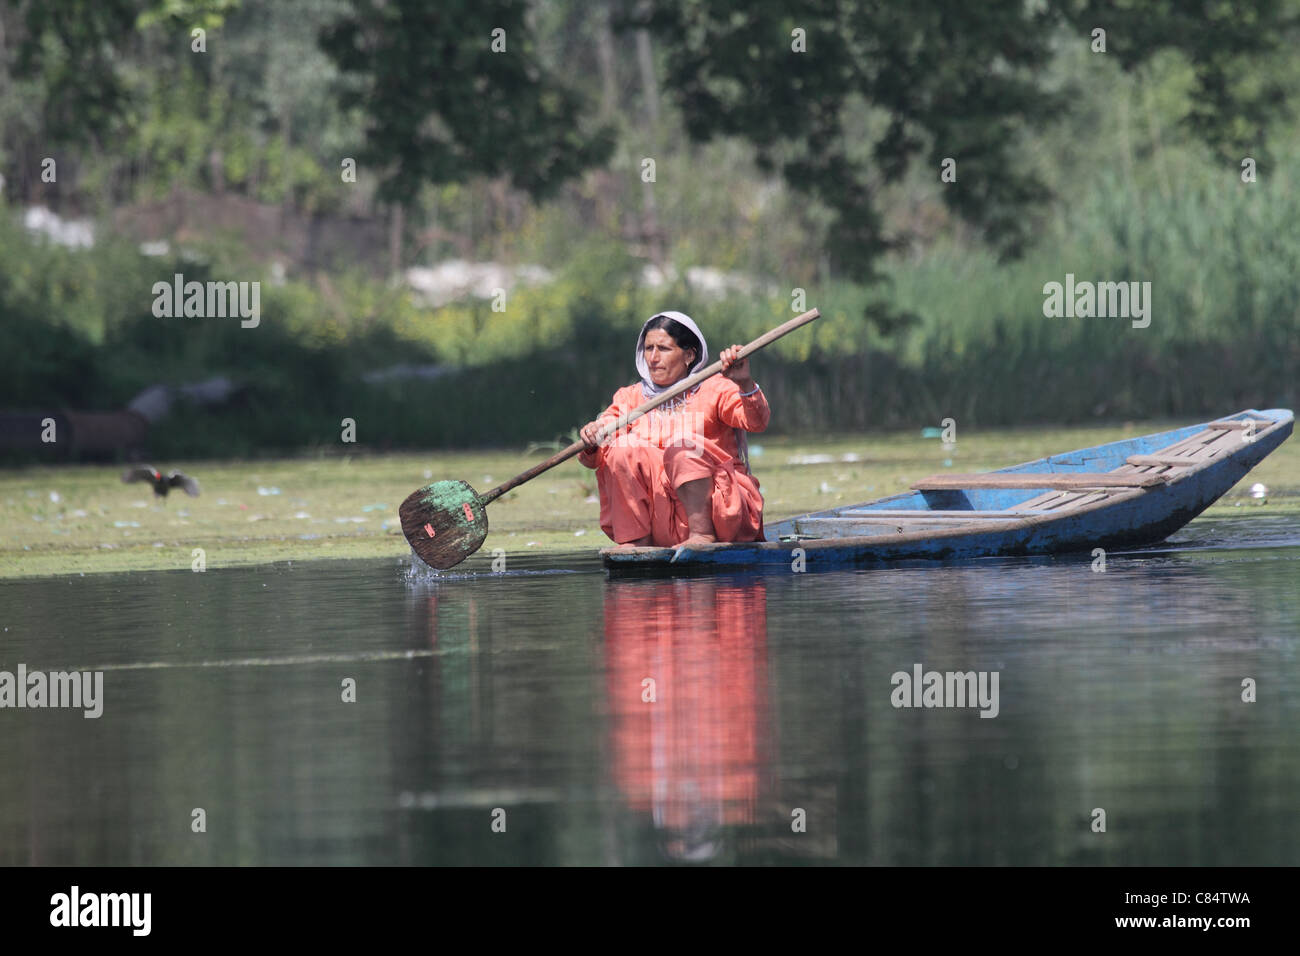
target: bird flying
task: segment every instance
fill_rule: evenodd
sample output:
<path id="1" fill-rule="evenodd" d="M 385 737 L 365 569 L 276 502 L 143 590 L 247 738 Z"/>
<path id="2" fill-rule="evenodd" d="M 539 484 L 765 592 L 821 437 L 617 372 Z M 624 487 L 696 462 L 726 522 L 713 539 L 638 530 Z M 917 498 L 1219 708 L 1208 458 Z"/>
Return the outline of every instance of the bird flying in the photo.
<path id="1" fill-rule="evenodd" d="M 172 487 L 182 488 L 188 495 L 196 498 L 199 494 L 199 485 L 196 479 L 174 470 L 167 476 L 163 476 L 161 472 L 149 466 L 143 466 L 126 470 L 122 475 L 122 482 L 127 483 L 145 481 L 151 484 L 156 496 L 165 498 Z"/>

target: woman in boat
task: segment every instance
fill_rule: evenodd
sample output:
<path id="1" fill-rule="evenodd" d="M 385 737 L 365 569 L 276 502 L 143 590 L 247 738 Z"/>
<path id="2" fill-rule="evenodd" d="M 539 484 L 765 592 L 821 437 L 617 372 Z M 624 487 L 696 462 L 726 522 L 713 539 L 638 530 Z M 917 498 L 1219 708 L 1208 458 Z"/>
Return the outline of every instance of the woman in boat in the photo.
<path id="1" fill-rule="evenodd" d="M 600 429 L 707 365 L 708 349 L 704 336 L 689 316 L 671 311 L 656 314 L 643 325 L 634 354 L 641 382 L 619 389 L 602 415 L 579 430 L 586 447 L 578 461 L 597 472 L 602 530 L 620 546 L 668 546 L 762 540 L 762 495 L 748 465 L 746 432 L 763 432 L 770 419 L 770 410 L 763 393 L 751 377 L 748 360 L 735 361 L 740 346 L 734 345 L 720 353 L 724 371 L 650 412 L 598 446 L 595 438 Z"/>

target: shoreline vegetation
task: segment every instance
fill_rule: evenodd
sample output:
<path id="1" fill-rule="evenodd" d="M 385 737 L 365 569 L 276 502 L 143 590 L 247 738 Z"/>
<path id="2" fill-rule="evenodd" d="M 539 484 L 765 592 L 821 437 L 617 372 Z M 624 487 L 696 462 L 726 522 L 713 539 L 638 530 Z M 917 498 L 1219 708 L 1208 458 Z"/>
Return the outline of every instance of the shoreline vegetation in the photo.
<path id="1" fill-rule="evenodd" d="M 116 466 L 32 467 L 0 470 L 0 579 L 164 570 L 193 571 L 201 548 L 205 574 L 236 566 L 335 559 L 389 558 L 404 561 L 410 553 L 397 520 L 396 506 L 417 486 L 442 478 L 463 478 L 481 492 L 530 466 L 538 456 L 505 450 L 309 457 L 248 462 L 183 461 L 154 462 L 161 467 L 178 467 L 200 479 L 203 493 L 196 500 L 175 494 L 158 503 L 143 485 L 122 485 Z M 922 438 L 920 430 L 825 437 L 755 436 L 754 467 L 764 494 L 768 519 L 872 499 L 904 490 L 911 481 L 947 469 L 981 471 L 1193 421 L 1189 419 L 1061 429 L 1028 428 L 963 431 L 959 422 L 956 446 L 946 451 L 937 438 Z M 508 571 L 512 562 L 583 551 L 594 552 L 611 544 L 600 529 L 593 473 L 570 461 L 510 493 L 492 506 L 491 531 L 470 569 L 489 571 L 494 549 L 501 549 Z M 1269 457 L 1205 515 L 1300 515 L 1300 444 L 1292 438 Z M 1264 500 L 1249 496 L 1255 482 L 1270 489 Z"/>
<path id="2" fill-rule="evenodd" d="M 614 390 L 632 379 L 631 344 L 644 318 L 665 307 L 683 310 L 699 321 L 715 352 L 797 313 L 791 305 L 817 306 L 824 316 L 815 326 L 772 346 L 755 361 L 755 375 L 780 413 L 773 428 L 798 433 L 905 428 L 951 416 L 973 427 L 1074 424 L 1132 419 L 1212 417 L 1242 408 L 1295 407 L 1300 389 L 1300 238 L 1289 225 L 1300 218 L 1300 193 L 1279 170 L 1276 183 L 1217 183 L 1229 174 L 1205 172 L 1177 196 L 1099 183 L 1025 259 L 1005 264 L 980 246 L 940 243 L 918 257 L 886 263 L 883 286 L 834 279 L 772 296 L 735 292 L 719 297 L 688 288 L 684 280 L 654 289 L 642 285 L 644 263 L 615 244 L 588 242 L 548 283 L 513 287 L 499 312 L 488 299 L 466 298 L 430 308 L 413 291 L 358 274 L 280 279 L 218 256 L 192 261 L 145 255 L 125 240 L 106 240 L 90 249 L 67 249 L 29 235 L 11 211 L 0 207 L 0 254 L 12 266 L 0 283 L 0 411 L 29 413 L 119 410 L 150 385 L 184 385 L 224 375 L 238 395 L 228 406 L 200 407 L 182 401 L 149 431 L 143 454 L 157 458 L 265 457 L 341 446 L 341 421 L 355 420 L 357 441 L 372 451 L 518 444 L 561 437 L 603 408 Z M 152 312 L 154 282 L 179 272 L 196 282 L 261 282 L 261 321 L 248 329 L 238 316 L 158 318 Z M 1151 283 L 1144 328 L 1125 317 L 1048 317 L 1044 287 L 1068 274 L 1090 281 Z M 68 461 L 65 449 L 53 446 L 0 450 L 2 464 Z"/>
<path id="3" fill-rule="evenodd" d="M 680 96 L 647 82 L 673 62 L 675 29 L 652 35 L 560 3 L 519 31 L 540 63 L 574 83 L 576 115 L 610 124 L 616 145 L 609 156 L 533 195 L 492 164 L 418 182 L 403 199 L 383 195 L 381 167 L 358 157 L 367 123 L 335 94 L 345 70 L 322 37 L 363 28 L 350 4 L 205 5 L 215 40 L 210 58 L 173 43 L 168 16 L 157 10 L 133 23 L 103 13 L 122 47 L 115 112 L 85 114 L 119 133 L 118 153 L 73 146 L 94 129 L 44 110 L 65 61 L 48 60 L 0 108 L 11 145 L 0 207 L 0 413 L 117 412 L 147 389 L 229 380 L 232 400 L 203 408 L 183 400 L 151 427 L 139 453 L 154 460 L 262 459 L 322 451 L 348 454 L 341 422 L 349 419 L 365 452 L 520 445 L 567 436 L 631 379 L 631 345 L 644 319 L 665 308 L 690 313 L 716 351 L 814 306 L 824 315 L 812 328 L 776 344 L 755 360 L 755 375 L 778 410 L 774 431 L 802 435 L 918 428 L 950 416 L 967 428 L 1214 417 L 1241 408 L 1300 404 L 1300 149 L 1300 124 L 1287 112 L 1269 120 L 1267 144 L 1237 117 L 1232 136 L 1205 136 L 1198 44 L 1222 54 L 1219 34 L 1137 59 L 1096 52 L 1067 18 L 1048 28 L 1031 101 L 1066 92 L 1069 108 L 1006 126 L 1007 166 L 960 149 L 943 174 L 919 139 L 890 176 L 873 148 L 911 140 L 888 134 L 891 100 L 844 96 L 842 145 L 862 167 L 862 197 L 788 181 L 778 170 L 798 157 L 786 147 L 764 158 L 744 129 L 697 142 Z M 1099 289 L 1142 288 L 1139 317 L 1054 317 L 1049 288 L 1072 278 Z M 179 301 L 159 310 L 156 288 L 180 276 L 207 289 L 246 290 L 245 309 L 199 318 Z M 1284 42 L 1272 56 L 1245 53 L 1244 77 L 1295 88 L 1300 69 Z M 16 449 L 0 447 L 0 465 L 76 462 L 66 445 L 35 444 L 25 423 Z M 100 44 L 100 37 L 10 18 L 14 43 Z M 433 296 L 421 283 L 452 264 L 475 276 L 475 291 Z M 857 226 L 873 255 L 844 258 L 831 236 Z M 980 218 L 959 213 L 997 193 L 1010 202 Z M 1010 250 L 997 242 L 998 224 L 1024 236 Z M 293 66 L 296 96 L 272 66 Z M 44 155 L 55 128 L 73 139 Z M 775 13 L 765 7 L 748 21 L 757 30 Z M 857 208 L 862 221 L 833 223 Z"/>

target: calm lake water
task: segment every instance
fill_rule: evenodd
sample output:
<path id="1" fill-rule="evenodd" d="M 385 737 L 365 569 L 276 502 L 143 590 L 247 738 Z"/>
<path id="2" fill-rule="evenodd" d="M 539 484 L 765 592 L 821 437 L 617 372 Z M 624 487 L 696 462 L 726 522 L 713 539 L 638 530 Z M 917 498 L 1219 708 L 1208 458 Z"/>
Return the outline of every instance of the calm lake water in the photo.
<path id="1" fill-rule="evenodd" d="M 0 864 L 657 864 L 677 862 L 883 864 L 1295 864 L 1300 861 L 1300 530 L 1292 519 L 1246 514 L 1198 521 L 1156 550 L 1110 555 L 1104 573 L 1087 556 L 847 572 L 638 581 L 607 580 L 589 552 L 551 567 L 519 559 L 498 575 L 480 554 L 455 575 L 413 574 L 406 559 L 0 582 L 0 671 L 102 670 L 102 717 L 86 720 L 80 710 L 0 709 Z M 916 668 L 998 673 L 996 707 L 895 708 L 895 674 Z M 1254 703 L 1242 701 L 1244 678 L 1257 682 Z"/>

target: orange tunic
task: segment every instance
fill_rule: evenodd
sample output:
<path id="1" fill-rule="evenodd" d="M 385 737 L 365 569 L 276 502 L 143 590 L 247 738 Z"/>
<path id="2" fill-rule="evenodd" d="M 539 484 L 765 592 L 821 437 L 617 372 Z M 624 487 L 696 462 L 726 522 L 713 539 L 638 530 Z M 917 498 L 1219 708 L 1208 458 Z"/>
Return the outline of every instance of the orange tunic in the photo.
<path id="1" fill-rule="evenodd" d="M 685 511 L 675 492 L 686 481 L 712 477 L 712 519 L 718 541 L 762 540 L 762 500 L 758 483 L 741 460 L 734 428 L 761 433 L 770 421 L 770 409 L 761 389 L 742 399 L 737 383 L 716 375 L 686 394 L 643 416 L 592 453 L 582 452 L 578 461 L 596 471 L 601 505 L 600 526 L 615 543 L 627 543 L 651 534 L 654 546 L 675 546 L 690 535 Z M 640 383 L 618 389 L 611 404 L 598 419 L 603 426 L 645 402 Z"/>

